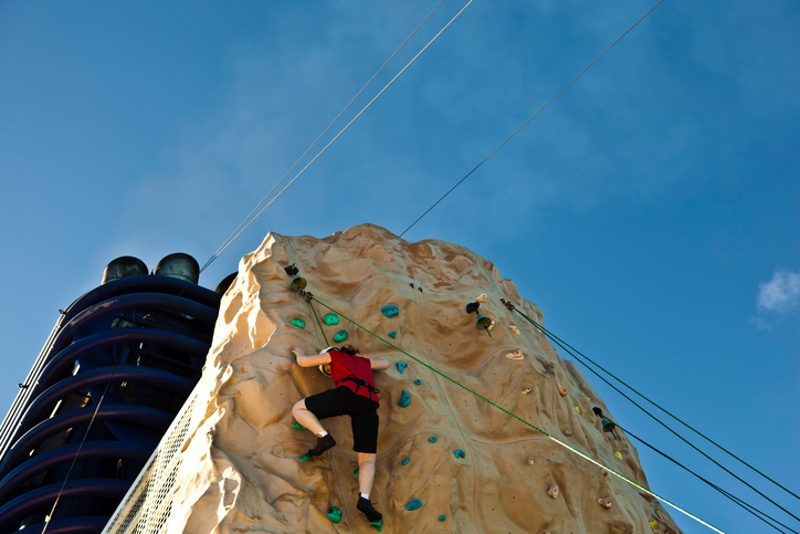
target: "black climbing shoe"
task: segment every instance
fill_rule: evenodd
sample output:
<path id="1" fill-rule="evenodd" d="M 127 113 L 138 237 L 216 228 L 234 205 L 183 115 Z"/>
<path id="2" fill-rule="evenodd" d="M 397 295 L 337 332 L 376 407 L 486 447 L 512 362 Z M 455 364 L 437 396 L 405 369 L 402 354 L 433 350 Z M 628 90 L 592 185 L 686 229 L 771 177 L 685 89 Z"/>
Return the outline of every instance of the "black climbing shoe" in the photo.
<path id="1" fill-rule="evenodd" d="M 370 523 L 379 522 L 382 518 L 382 514 L 376 511 L 369 500 L 359 496 L 357 505 L 357 509 L 366 515 Z"/>
<path id="2" fill-rule="evenodd" d="M 334 438 L 329 434 L 321 438 L 318 438 L 316 446 L 314 448 L 309 450 L 307 454 L 310 456 L 317 456 L 328 450 L 336 445 Z"/>

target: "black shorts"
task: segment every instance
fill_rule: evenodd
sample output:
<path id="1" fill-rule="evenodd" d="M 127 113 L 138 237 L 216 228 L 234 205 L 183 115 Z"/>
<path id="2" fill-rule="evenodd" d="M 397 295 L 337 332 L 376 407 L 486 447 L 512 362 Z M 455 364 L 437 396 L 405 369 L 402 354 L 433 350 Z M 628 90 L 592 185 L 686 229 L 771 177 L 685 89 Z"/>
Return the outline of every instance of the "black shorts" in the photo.
<path id="1" fill-rule="evenodd" d="M 354 443 L 353 451 L 364 453 L 377 453 L 377 439 L 379 423 L 379 417 L 377 411 L 379 403 L 357 394 L 345 386 L 338 387 L 319 394 L 311 396 L 305 399 L 306 408 L 314 414 L 320 420 L 345 414 L 350 416 Z"/>

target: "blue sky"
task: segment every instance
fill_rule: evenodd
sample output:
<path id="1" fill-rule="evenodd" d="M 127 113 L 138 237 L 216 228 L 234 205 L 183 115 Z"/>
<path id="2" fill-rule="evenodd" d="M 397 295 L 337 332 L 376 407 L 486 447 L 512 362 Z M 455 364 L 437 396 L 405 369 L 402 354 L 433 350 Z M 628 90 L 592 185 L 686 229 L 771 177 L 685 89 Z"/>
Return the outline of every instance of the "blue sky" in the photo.
<path id="1" fill-rule="evenodd" d="M 745 2 L 667 0 L 404 237 L 411 240 L 434 238 L 461 244 L 488 258 L 544 311 L 547 327 L 702 431 L 798 493 L 800 379 L 800 150 L 800 6 L 791 1 Z M 99 283 L 105 263 L 120 255 L 137 255 L 153 268 L 162 256 L 181 250 L 204 262 L 435 5 L 435 0 L 401 2 L 237 2 L 0 2 L 0 211 L 5 259 L 0 268 L 7 289 L 0 310 L 6 369 L 0 382 L 0 405 L 8 407 L 57 318 L 57 311 Z M 268 232 L 322 236 L 367 221 L 399 233 L 656 3 L 624 0 L 610 4 L 580 0 L 496 3 L 478 0 L 201 276 L 201 284 L 214 288 Z M 729 532 L 769 532 L 768 527 L 639 446 L 652 489 Z M 690 451 L 589 374 L 620 423 L 720 485 L 797 530 L 799 524 Z M 447 0 L 343 117 L 349 121 L 465 3 Z M 697 440 L 697 444 L 798 515 L 798 503 Z M 673 516 L 687 533 L 710 531 L 675 512 Z"/>

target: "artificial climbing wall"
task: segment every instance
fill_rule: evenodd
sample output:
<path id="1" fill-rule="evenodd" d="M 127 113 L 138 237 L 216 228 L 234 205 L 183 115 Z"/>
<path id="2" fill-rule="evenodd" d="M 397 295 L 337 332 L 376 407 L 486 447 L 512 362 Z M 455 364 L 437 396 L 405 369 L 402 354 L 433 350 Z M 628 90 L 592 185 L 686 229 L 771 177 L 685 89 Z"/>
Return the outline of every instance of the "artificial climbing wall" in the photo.
<path id="1" fill-rule="evenodd" d="M 193 408 L 183 425 L 181 442 L 169 464 L 174 483 L 161 490 L 159 527 L 131 530 L 139 533 L 334 532 L 375 532 L 355 506 L 357 493 L 356 462 L 348 417 L 325 421 L 339 445 L 309 463 L 297 461 L 316 439 L 307 431 L 292 429 L 291 407 L 297 400 L 332 387 L 331 380 L 316 369 L 296 366 L 289 350 L 296 345 L 311 354 L 344 337 L 369 357 L 383 357 L 394 363 L 389 371 L 376 373 L 376 386 L 381 389 L 381 423 L 376 479 L 371 499 L 384 516 L 383 532 L 512 532 L 566 534 L 680 532 L 659 503 L 488 403 L 485 398 L 647 488 L 636 450 L 619 430 L 616 439 L 601 430 L 593 405 L 612 413 L 573 364 L 561 359 L 544 336 L 501 303 L 507 300 L 542 324 L 542 311 L 519 295 L 514 284 L 501 276 L 492 263 L 462 247 L 438 241 L 407 242 L 379 227 L 362 224 L 324 239 L 269 234 L 258 249 L 242 259 L 238 277 L 224 297 L 204 375 L 195 391 Z M 311 302 L 290 288 L 293 277 L 284 270 L 294 263 L 313 297 Z M 495 322 L 490 333 L 475 326 L 478 312 Z M 465 306 L 485 293 L 477 313 L 467 313 Z M 327 515 L 335 506 L 342 510 L 341 520 L 335 524 Z M 148 514 L 128 511 L 128 517 Z"/>

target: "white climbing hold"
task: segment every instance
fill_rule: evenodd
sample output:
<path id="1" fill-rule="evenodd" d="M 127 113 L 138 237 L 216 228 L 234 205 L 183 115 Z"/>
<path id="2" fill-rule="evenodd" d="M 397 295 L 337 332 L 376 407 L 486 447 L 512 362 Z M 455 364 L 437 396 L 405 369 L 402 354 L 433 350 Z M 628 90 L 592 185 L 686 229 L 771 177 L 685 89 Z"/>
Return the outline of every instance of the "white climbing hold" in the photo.
<path id="1" fill-rule="evenodd" d="M 530 466 L 533 466 L 535 463 L 535 461 L 533 457 L 529 457 L 527 460 L 527 464 Z"/>
<path id="2" fill-rule="evenodd" d="M 603 507 L 609 510 L 612 506 L 611 500 L 609 497 L 606 497 L 598 499 L 598 503 Z"/>
<path id="3" fill-rule="evenodd" d="M 532 388 L 530 387 L 526 387 L 522 389 L 521 394 L 524 395 L 528 395 L 532 390 Z"/>
<path id="4" fill-rule="evenodd" d="M 554 499 L 556 499 L 557 498 L 559 493 L 559 489 L 557 485 L 553 484 L 548 488 L 547 492 L 550 497 Z"/>
<path id="5" fill-rule="evenodd" d="M 572 431 L 571 429 L 567 429 L 563 431 L 563 434 L 566 436 L 571 436 L 573 432 Z"/>
<path id="6" fill-rule="evenodd" d="M 509 330 L 518 336 L 521 336 L 521 332 L 520 332 L 519 328 L 514 325 L 509 325 Z"/>
<path id="7" fill-rule="evenodd" d="M 485 303 L 487 300 L 488 299 L 487 294 L 482 294 L 476 297 L 475 296 L 475 301 L 479 302 L 480 303 Z"/>
<path id="8" fill-rule="evenodd" d="M 506 357 L 511 360 L 520 361 L 524 359 L 524 355 L 521 349 L 518 349 L 506 354 Z"/>

